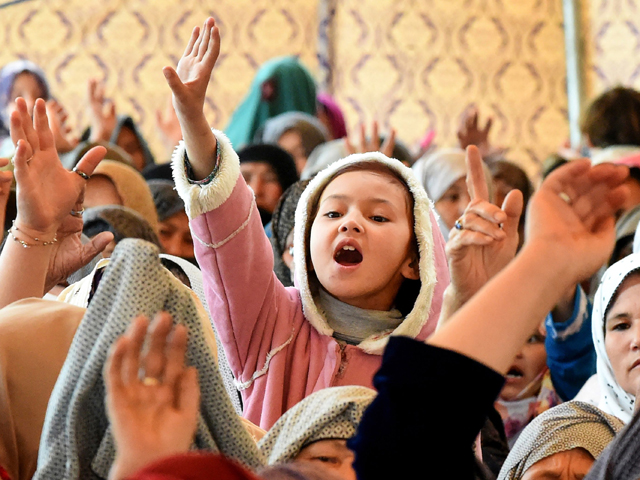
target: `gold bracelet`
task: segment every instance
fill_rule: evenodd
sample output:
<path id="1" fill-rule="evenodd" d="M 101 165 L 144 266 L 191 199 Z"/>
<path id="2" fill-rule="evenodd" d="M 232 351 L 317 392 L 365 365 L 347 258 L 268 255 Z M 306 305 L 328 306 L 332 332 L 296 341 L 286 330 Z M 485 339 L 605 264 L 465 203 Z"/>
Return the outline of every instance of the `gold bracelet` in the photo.
<path id="1" fill-rule="evenodd" d="M 17 242 L 21 244 L 24 248 L 28 248 L 42 246 L 46 246 L 51 245 L 57 243 L 57 234 L 53 240 L 34 244 L 30 244 L 23 240 L 16 237 L 13 230 L 20 231 L 17 227 L 13 226 L 8 232 L 12 239 Z M 39 242 L 41 241 L 38 238 L 30 237 Z M 25 232 L 20 232 L 23 233 Z"/>

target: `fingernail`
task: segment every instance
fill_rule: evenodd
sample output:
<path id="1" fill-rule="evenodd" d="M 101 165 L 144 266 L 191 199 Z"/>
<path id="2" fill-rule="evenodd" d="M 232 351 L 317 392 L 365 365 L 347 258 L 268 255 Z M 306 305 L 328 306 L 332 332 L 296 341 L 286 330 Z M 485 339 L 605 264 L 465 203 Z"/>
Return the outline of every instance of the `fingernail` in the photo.
<path id="1" fill-rule="evenodd" d="M 504 212 L 500 211 L 501 212 L 498 212 L 493 216 L 496 221 L 501 222 L 505 220 L 506 215 Z"/>

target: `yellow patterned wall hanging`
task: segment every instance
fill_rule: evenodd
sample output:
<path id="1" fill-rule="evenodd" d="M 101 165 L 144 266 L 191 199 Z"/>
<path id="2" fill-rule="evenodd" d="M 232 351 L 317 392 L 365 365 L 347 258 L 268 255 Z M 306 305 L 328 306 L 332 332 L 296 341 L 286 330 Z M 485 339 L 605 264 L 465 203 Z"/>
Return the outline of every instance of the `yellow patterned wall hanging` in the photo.
<path id="1" fill-rule="evenodd" d="M 211 84 L 206 107 L 209 120 L 221 128 L 246 91 L 257 67 L 266 59 L 283 54 L 298 54 L 319 80 L 330 78 L 329 88 L 343 105 L 351 130 L 361 121 L 379 120 L 384 125 L 394 125 L 402 139 L 411 146 L 429 129 L 436 129 L 438 145 L 448 146 L 456 144 L 455 131 L 461 114 L 472 105 L 478 105 L 482 114 L 494 116 L 493 142 L 510 147 L 509 156 L 534 173 L 540 160 L 567 138 L 565 76 L 561 0 L 223 0 L 209 3 L 193 0 L 39 0 L 2 9 L 0 28 L 3 34 L 0 64 L 24 56 L 44 67 L 55 94 L 70 111 L 74 124 L 81 128 L 87 124 L 84 109 L 86 82 L 91 76 L 106 80 L 107 93 L 115 99 L 119 112 L 130 114 L 138 121 L 160 161 L 168 159 L 155 132 L 155 111 L 165 105 L 169 95 L 161 70 L 164 65 L 176 63 L 194 24 L 200 24 L 207 15 L 214 15 L 221 28 L 223 51 Z M 319 24 L 327 20 L 331 16 L 331 64 L 317 64 Z"/>

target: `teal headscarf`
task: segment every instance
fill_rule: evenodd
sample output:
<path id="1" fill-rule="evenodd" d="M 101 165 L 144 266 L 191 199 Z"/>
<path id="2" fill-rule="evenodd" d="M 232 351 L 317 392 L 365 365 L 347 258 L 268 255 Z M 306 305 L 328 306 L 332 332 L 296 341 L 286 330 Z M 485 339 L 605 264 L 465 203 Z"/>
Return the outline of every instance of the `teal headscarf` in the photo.
<path id="1" fill-rule="evenodd" d="M 316 111 L 316 88 L 314 80 L 309 72 L 299 61 L 296 56 L 286 56 L 272 59 L 263 64 L 256 74 L 249 91 L 247 95 L 235 111 L 225 131 L 236 150 L 252 142 L 257 130 L 262 127 L 268 119 L 285 112 L 298 111 L 314 115 Z"/>

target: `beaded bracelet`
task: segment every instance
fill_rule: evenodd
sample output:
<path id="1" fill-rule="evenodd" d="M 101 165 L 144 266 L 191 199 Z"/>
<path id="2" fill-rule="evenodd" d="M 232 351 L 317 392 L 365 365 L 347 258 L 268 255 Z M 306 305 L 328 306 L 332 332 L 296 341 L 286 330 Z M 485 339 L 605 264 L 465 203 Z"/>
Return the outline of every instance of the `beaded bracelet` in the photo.
<path id="1" fill-rule="evenodd" d="M 42 241 L 38 238 L 34 237 L 20 229 L 16 226 L 14 221 L 11 228 L 8 233 L 9 233 L 13 240 L 21 244 L 24 248 L 28 248 L 40 246 L 46 246 L 54 244 L 58 242 L 57 233 L 54 237 L 52 241 Z M 14 230 L 21 233 L 25 235 L 34 241 L 39 243 L 32 244 L 25 241 L 16 237 L 13 231 Z"/>

